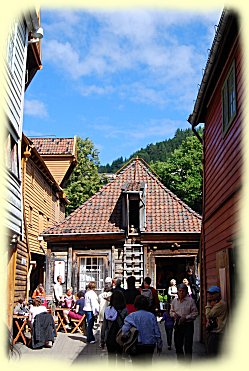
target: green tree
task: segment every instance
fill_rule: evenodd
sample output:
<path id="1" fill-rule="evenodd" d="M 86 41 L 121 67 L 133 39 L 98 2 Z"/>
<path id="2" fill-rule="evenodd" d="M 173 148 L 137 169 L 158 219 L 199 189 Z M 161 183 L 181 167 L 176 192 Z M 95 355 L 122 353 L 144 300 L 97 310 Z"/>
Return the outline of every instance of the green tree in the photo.
<path id="1" fill-rule="evenodd" d="M 94 144 L 92 142 L 89 138 L 83 139 L 79 137 L 77 139 L 77 164 L 72 174 L 69 179 L 65 189 L 65 191 L 70 202 L 66 209 L 66 215 L 70 214 L 74 210 L 85 202 L 89 198 L 99 190 L 104 183 L 103 177 L 98 173 L 99 163 L 98 151 L 94 148 Z"/>
<path id="2" fill-rule="evenodd" d="M 124 159 L 121 157 L 114 161 L 110 164 L 100 166 L 99 172 L 104 173 L 114 173 L 118 170 L 128 161 L 133 158 L 138 157 L 144 159 L 148 163 L 154 163 L 158 161 L 162 161 L 162 162 L 166 161 L 172 153 L 182 142 L 184 140 L 189 136 L 193 136 L 193 131 L 189 128 L 184 130 L 181 129 L 177 129 L 173 138 L 168 139 L 164 141 L 153 144 L 148 144 L 145 148 L 141 148 L 141 149 L 133 153 L 128 159 Z"/>
<path id="3" fill-rule="evenodd" d="M 188 136 L 182 143 L 171 155 L 166 162 L 157 162 L 151 165 L 152 169 L 159 175 L 164 185 L 196 211 L 200 213 L 202 212 L 202 145 L 195 136 Z"/>

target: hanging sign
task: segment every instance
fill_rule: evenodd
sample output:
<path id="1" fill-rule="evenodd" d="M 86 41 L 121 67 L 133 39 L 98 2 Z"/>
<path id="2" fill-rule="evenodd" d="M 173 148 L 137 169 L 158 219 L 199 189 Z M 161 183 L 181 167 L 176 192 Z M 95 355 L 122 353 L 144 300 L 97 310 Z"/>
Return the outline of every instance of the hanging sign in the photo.
<path id="1" fill-rule="evenodd" d="M 66 282 L 65 281 L 65 261 L 61 260 L 58 260 L 54 262 L 54 282 L 57 283 L 57 278 L 60 274 L 62 277 L 62 283 Z"/>

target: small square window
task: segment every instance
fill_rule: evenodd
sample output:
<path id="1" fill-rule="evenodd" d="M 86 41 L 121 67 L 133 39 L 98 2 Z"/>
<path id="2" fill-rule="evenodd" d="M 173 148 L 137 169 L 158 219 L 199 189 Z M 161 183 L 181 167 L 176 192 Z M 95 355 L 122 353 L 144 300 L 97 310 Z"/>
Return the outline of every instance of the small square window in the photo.
<path id="1" fill-rule="evenodd" d="M 232 66 L 224 83 L 222 91 L 222 109 L 223 133 L 225 134 L 231 125 L 235 117 L 237 112 L 236 95 L 236 91 L 235 70 L 235 62 L 233 62 Z"/>

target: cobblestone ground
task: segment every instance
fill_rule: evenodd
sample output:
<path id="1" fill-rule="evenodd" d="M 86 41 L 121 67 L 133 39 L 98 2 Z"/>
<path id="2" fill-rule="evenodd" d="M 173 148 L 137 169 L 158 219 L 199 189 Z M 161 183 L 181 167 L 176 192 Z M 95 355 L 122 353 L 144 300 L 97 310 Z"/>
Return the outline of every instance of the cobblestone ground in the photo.
<path id="1" fill-rule="evenodd" d="M 61 362 L 65 365 L 83 365 L 86 360 L 88 364 L 92 362 L 100 362 L 103 366 L 108 364 L 108 360 L 107 351 L 99 348 L 99 329 L 97 324 L 94 333 L 95 331 L 96 343 L 94 344 L 87 344 L 85 338 L 79 332 L 74 334 L 59 332 L 52 348 L 32 349 L 29 348 L 22 343 L 17 343 L 15 355 L 10 362 L 27 362 L 32 364 L 32 361 L 41 361 L 52 360 L 56 362 Z M 164 325 L 159 323 L 160 328 L 163 340 L 163 349 L 161 355 L 159 356 L 155 353 L 153 360 L 153 363 L 162 362 L 167 362 L 169 361 L 177 363 L 174 345 L 170 351 L 167 347 Z M 206 357 L 204 344 L 199 342 L 199 317 L 195 323 L 195 332 L 193 348 L 193 363 Z M 130 358 L 123 359 L 125 365 L 129 366 L 131 363 Z"/>

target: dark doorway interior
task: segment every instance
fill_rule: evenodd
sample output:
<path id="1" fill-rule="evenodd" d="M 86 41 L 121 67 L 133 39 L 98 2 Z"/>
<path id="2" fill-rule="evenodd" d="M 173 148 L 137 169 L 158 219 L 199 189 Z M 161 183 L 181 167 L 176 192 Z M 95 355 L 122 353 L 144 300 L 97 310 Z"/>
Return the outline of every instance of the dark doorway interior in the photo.
<path id="1" fill-rule="evenodd" d="M 186 276 L 186 270 L 189 266 L 194 268 L 195 257 L 156 257 L 155 261 L 156 263 L 156 289 L 168 289 L 170 282 L 172 278 L 176 279 L 177 284 L 181 283 Z"/>
<path id="2" fill-rule="evenodd" d="M 36 261 L 36 265 L 33 269 L 30 276 L 30 289 L 29 296 L 31 297 L 38 284 L 41 283 L 44 285 L 44 281 L 45 261 L 45 257 L 44 255 L 32 253 L 31 255 L 31 259 L 32 261 Z"/>
<path id="3" fill-rule="evenodd" d="M 137 229 L 139 229 L 139 200 L 130 200 L 129 203 L 129 227 L 133 226 L 132 225 Z"/>

